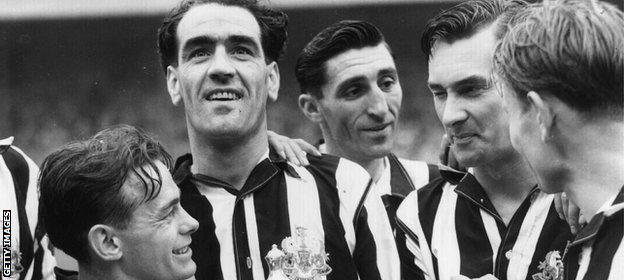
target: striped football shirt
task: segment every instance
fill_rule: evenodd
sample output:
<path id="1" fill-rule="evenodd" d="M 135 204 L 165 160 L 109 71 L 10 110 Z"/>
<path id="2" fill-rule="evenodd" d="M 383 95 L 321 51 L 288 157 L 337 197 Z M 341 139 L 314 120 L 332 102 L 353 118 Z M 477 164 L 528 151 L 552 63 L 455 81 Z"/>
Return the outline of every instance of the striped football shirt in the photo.
<path id="1" fill-rule="evenodd" d="M 380 176 L 373 186 L 372 195 L 371 194 L 365 203 L 367 211 L 367 219 L 375 243 L 377 255 L 377 266 L 383 279 L 400 279 L 401 267 L 396 241 L 393 232 L 396 226 L 396 211 L 405 197 L 412 191 L 427 184 L 429 180 L 439 176 L 437 166 L 427 164 L 426 162 L 410 160 L 396 157 L 393 153 L 383 159 L 385 167 Z M 380 200 L 375 197 L 380 197 L 383 204 L 379 204 Z"/>
<path id="2" fill-rule="evenodd" d="M 350 161 L 327 155 L 320 157 L 308 156 L 310 167 L 299 167 L 291 165 L 272 151 L 252 171 L 242 188 L 238 191 L 228 184 L 212 177 L 191 173 L 192 158 L 189 154 L 178 159 L 173 178 L 181 189 L 181 204 L 199 223 L 199 229 L 192 236 L 193 260 L 197 263 L 196 279 L 267 279 L 269 270 L 264 258 L 274 244 L 279 245 L 285 237 L 294 235 L 295 229 L 301 225 L 324 241 L 325 251 L 329 254 L 328 265 L 333 269 L 326 279 L 382 279 L 377 260 L 377 247 L 367 219 L 368 213 L 378 211 L 364 206 L 374 185 L 365 169 Z M 381 198 L 376 205 L 383 207 Z"/>
<path id="3" fill-rule="evenodd" d="M 624 186 L 614 198 L 609 200 L 590 221 L 577 235 L 574 241 L 569 245 L 563 258 L 565 279 L 575 280 L 617 280 L 624 279 L 624 247 L 623 243 L 624 229 Z"/>
<path id="4" fill-rule="evenodd" d="M 48 249 L 48 239 L 44 237 L 44 233 L 38 222 L 38 202 L 37 179 L 39 170 L 36 164 L 18 148 L 12 145 L 12 137 L 0 140 L 0 209 L 10 213 L 10 225 L 11 247 L 7 246 L 15 255 L 19 254 L 20 260 L 13 258 L 12 268 L 13 273 L 11 277 L 5 278 L 0 274 L 0 279 L 23 279 L 29 280 L 54 279 L 53 269 L 56 263 L 51 253 Z"/>
<path id="5" fill-rule="evenodd" d="M 472 174 L 448 171 L 441 172 L 443 177 L 434 180 L 428 185 L 409 195 L 404 201 L 397 212 L 397 241 L 402 262 L 402 274 L 405 279 L 439 279 L 446 280 L 457 275 L 463 275 L 473 279 L 488 274 L 492 274 L 501 280 L 533 279 L 532 275 L 540 272 L 539 265 L 548 251 L 557 251 L 561 254 L 566 244 L 572 237 L 567 223 L 559 218 L 555 210 L 553 196 L 542 192 L 535 186 L 519 207 L 507 225 L 502 220 L 480 184 Z"/>

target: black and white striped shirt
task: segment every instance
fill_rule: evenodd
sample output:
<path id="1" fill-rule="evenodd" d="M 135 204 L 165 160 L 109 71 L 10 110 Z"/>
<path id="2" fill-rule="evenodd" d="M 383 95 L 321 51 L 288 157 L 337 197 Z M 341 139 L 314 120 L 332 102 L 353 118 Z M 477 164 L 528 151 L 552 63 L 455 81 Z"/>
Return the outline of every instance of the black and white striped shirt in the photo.
<path id="1" fill-rule="evenodd" d="M 12 145 L 12 137 L 0 140 L 0 210 L 10 210 L 11 251 L 21 256 L 19 264 L 12 258 L 13 264 L 21 266 L 21 272 L 12 267 L 14 274 L 9 278 L 3 278 L 0 273 L 0 279 L 54 279 L 53 270 L 56 262 L 47 247 L 48 239 L 44 237 L 44 231 L 39 227 L 38 214 L 38 202 L 37 179 L 39 170 L 36 164 L 18 148 Z"/>
<path id="2" fill-rule="evenodd" d="M 380 209 L 377 205 L 378 201 L 373 197 L 380 197 L 385 207 L 385 211 L 368 211 L 367 220 L 375 241 L 376 249 L 378 253 L 377 265 L 380 270 L 383 279 L 400 279 L 400 260 L 393 232 L 396 226 L 396 211 L 403 200 L 410 192 L 427 184 L 430 180 L 439 176 L 438 170 L 436 165 L 430 165 L 425 162 L 405 159 L 396 157 L 394 154 L 391 154 L 384 158 L 384 168 L 380 176 L 375 183 L 374 187 L 365 204 L 367 209 Z"/>
<path id="3" fill-rule="evenodd" d="M 397 211 L 397 239 L 402 262 L 402 274 L 405 279 L 449 279 L 453 276 L 462 275 L 472 278 L 477 278 L 487 274 L 492 274 L 502 280 L 532 279 L 532 275 L 539 272 L 538 266 L 548 252 L 557 250 L 561 253 L 572 236 L 567 223 L 559 218 L 554 207 L 553 196 L 544 193 L 535 187 L 519 207 L 507 226 L 501 219 L 482 187 L 471 173 L 441 172 L 444 177 L 435 180 L 407 197 Z"/>
<path id="4" fill-rule="evenodd" d="M 364 204 L 373 185 L 367 172 L 360 166 L 348 160 L 326 155 L 322 157 L 307 156 L 311 165 L 305 168 L 291 165 L 272 152 L 255 167 L 240 191 L 226 183 L 211 177 L 191 173 L 192 157 L 188 155 L 181 157 L 176 164 L 174 179 L 181 189 L 181 204 L 199 223 L 199 230 L 192 235 L 193 258 L 197 265 L 196 279 L 200 280 L 209 279 L 266 279 L 269 271 L 264 258 L 273 244 L 279 244 L 285 237 L 293 235 L 296 226 L 304 226 L 325 240 L 325 251 L 330 254 L 328 263 L 333 270 L 326 279 L 382 279 L 377 262 L 378 254 L 373 236 L 367 220 L 367 211 L 384 211 L 381 199 L 377 197 L 376 209 L 369 209 Z"/>
<path id="5" fill-rule="evenodd" d="M 569 245 L 563 258 L 565 275 L 564 279 L 568 280 L 619 280 L 624 279 L 624 246 L 623 242 L 624 230 L 624 186 L 616 196 L 608 201 L 582 230 L 577 235 L 574 241 Z"/>

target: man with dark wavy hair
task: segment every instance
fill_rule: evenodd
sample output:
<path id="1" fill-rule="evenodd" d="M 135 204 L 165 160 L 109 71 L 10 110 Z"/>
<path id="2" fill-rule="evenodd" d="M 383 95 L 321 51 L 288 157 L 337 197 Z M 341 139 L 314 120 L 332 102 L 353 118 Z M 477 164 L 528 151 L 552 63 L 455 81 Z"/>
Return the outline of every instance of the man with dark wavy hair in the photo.
<path id="1" fill-rule="evenodd" d="M 191 257 L 191 235 L 198 227 L 198 223 L 180 205 L 180 192 L 170 175 L 171 158 L 157 142 L 142 132 L 128 125 L 104 130 L 87 140 L 69 143 L 46 157 L 42 165 L 40 179 L 40 199 L 41 217 L 47 230 L 51 243 L 78 261 L 80 279 L 146 279 L 181 280 L 193 277 L 196 267 Z"/>
<path id="2" fill-rule="evenodd" d="M 437 176 L 437 167 L 423 162 L 399 158 L 391 152 L 398 128 L 398 120 L 402 97 L 402 91 L 395 63 L 390 48 L 380 30 L 372 24 L 364 21 L 346 20 L 330 25 L 317 34 L 304 48 L 299 54 L 295 68 L 295 74 L 301 89 L 298 104 L 305 115 L 320 126 L 323 136 L 323 144 L 319 147 L 325 152 L 352 160 L 365 168 L 375 182 L 376 188 L 371 190 L 373 196 L 382 197 L 383 205 L 376 199 L 367 200 L 368 227 L 374 235 L 377 256 L 376 261 L 383 279 L 400 279 L 400 262 L 392 230 L 395 226 L 395 212 L 402 199 L 411 191 L 425 184 L 433 177 Z"/>
<path id="3" fill-rule="evenodd" d="M 566 250 L 563 260 L 563 279 L 624 279 L 624 172 L 624 66 L 624 14 L 614 6 L 600 1 L 570 1 L 547 1 L 530 6 L 512 18 L 512 28 L 504 38 L 495 55 L 495 66 L 500 78 L 500 88 L 509 117 L 509 132 L 513 146 L 525 157 L 535 172 L 541 189 L 548 193 L 565 192 L 572 201 L 577 204 L 585 217 L 592 217 L 588 225 L 583 228 Z"/>
<path id="4" fill-rule="evenodd" d="M 310 253 L 309 249 L 320 245 L 310 244 L 281 247 L 297 255 L 296 268 L 286 271 L 294 277 L 300 278 L 310 274 L 326 274 L 325 261 L 332 270 L 327 279 L 379 279 L 372 234 L 366 226 L 366 207 L 363 203 L 373 185 L 365 169 L 350 161 L 331 156 L 309 157 L 310 166 L 304 168 L 289 164 L 268 146 L 266 108 L 267 100 L 276 100 L 280 84 L 280 75 L 277 62 L 285 44 L 287 17 L 284 13 L 259 6 L 256 0 L 205 0 L 201 1 L 183 1 L 165 19 L 159 31 L 159 46 L 163 68 L 166 73 L 168 90 L 173 104 L 184 106 L 191 153 L 181 157 L 177 160 L 174 177 L 182 192 L 182 206 L 200 222 L 199 230 L 193 235 L 193 258 L 198 265 L 196 279 L 266 279 L 273 268 L 264 259 L 274 243 L 279 246 L 286 237 L 301 238 L 304 234 L 322 241 L 322 247 L 329 255 Z M 310 259 L 304 256 L 313 257 L 315 267 L 311 267 Z"/>
<path id="5" fill-rule="evenodd" d="M 508 119 L 492 78 L 494 49 L 506 32 L 509 18 L 527 5 L 521 1 L 489 0 L 473 0 L 460 3 L 440 13 L 428 22 L 421 41 L 423 52 L 429 56 L 429 69 L 428 86 L 433 94 L 436 111 L 450 141 L 452 150 L 458 162 L 469 169 L 467 173 L 448 170 L 441 172 L 443 176 L 408 196 L 397 211 L 399 248 L 401 252 L 406 278 L 447 279 L 458 277 L 478 278 L 487 275 L 501 279 L 532 279 L 545 273 L 541 264 L 549 251 L 551 256 L 562 253 L 566 243 L 572 237 L 568 225 L 557 216 L 553 196 L 541 191 L 536 187 L 537 182 L 528 164 L 512 146 L 509 136 Z"/>

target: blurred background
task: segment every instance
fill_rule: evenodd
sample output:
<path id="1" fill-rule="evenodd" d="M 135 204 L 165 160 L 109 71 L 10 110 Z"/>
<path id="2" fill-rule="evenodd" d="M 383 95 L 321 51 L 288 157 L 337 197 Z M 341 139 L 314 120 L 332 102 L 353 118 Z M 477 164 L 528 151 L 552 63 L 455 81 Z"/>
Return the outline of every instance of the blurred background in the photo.
<path id="1" fill-rule="evenodd" d="M 0 12 L 0 138 L 15 136 L 14 144 L 20 147 L 39 164 L 48 153 L 68 141 L 85 138 L 106 127 L 122 123 L 138 126 L 157 136 L 174 157 L 189 151 L 183 109 L 172 105 L 166 90 L 164 75 L 160 67 L 156 47 L 156 33 L 164 14 L 176 4 L 177 0 L 105 0 L 95 1 L 73 0 L 3 0 Z M 437 151 L 442 129 L 435 114 L 431 95 L 426 86 L 427 70 L 426 57 L 420 52 L 420 35 L 427 20 L 443 8 L 448 7 L 456 1 L 398 0 L 341 0 L 270 0 L 267 4 L 288 12 L 290 19 L 288 48 L 280 65 L 282 84 L 278 101 L 269 105 L 269 128 L 281 134 L 315 143 L 321 136 L 319 128 L 306 119 L 297 106 L 298 87 L 293 72 L 295 57 L 302 48 L 316 33 L 329 24 L 344 19 L 359 19 L 372 22 L 382 30 L 394 52 L 403 90 L 403 99 L 399 136 L 396 145 L 397 154 L 409 158 L 437 162 Z M 614 0 L 621 7 L 623 1 Z"/>

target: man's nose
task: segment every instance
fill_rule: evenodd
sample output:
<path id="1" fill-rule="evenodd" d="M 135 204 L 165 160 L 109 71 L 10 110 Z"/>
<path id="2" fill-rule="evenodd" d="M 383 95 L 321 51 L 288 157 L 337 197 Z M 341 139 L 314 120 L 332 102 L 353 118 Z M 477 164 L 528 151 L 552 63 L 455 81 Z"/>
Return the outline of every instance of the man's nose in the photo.
<path id="1" fill-rule="evenodd" d="M 371 117 L 377 121 L 383 121 L 388 113 L 389 113 L 389 109 L 387 99 L 387 93 L 383 91 L 376 86 L 374 86 L 372 91 L 368 98 L 367 114 Z"/>
<path id="2" fill-rule="evenodd" d="M 189 235 L 197 231 L 199 225 L 198 221 L 188 214 L 188 212 L 182 208 L 181 207 L 182 215 L 182 220 L 180 230 L 180 234 L 185 235 Z"/>
<path id="3" fill-rule="evenodd" d="M 449 94 L 445 103 L 444 108 L 443 115 L 441 120 L 444 126 L 448 128 L 459 125 L 465 121 L 468 117 L 468 113 L 466 112 L 465 103 L 461 98 L 456 98 L 453 94 Z"/>
<path id="4" fill-rule="evenodd" d="M 211 80 L 220 83 L 226 83 L 234 76 L 235 70 L 230 59 L 227 52 L 223 46 L 220 46 L 216 48 L 212 61 L 208 70 L 208 74 Z"/>

